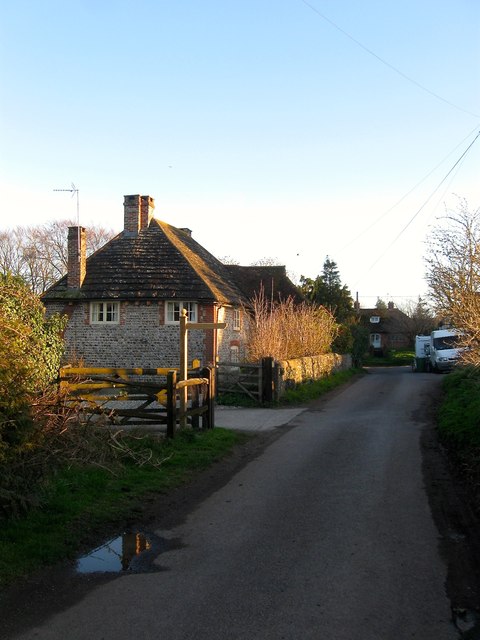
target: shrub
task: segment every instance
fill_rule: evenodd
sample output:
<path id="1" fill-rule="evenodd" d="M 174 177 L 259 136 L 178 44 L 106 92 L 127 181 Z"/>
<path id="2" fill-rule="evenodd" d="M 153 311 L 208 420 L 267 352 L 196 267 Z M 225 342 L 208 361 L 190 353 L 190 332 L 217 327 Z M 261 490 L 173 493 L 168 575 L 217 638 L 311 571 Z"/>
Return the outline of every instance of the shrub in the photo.
<path id="1" fill-rule="evenodd" d="M 250 361 L 257 361 L 264 357 L 272 357 L 278 360 L 284 360 L 327 353 L 331 351 L 332 344 L 338 332 L 338 326 L 333 315 L 324 307 L 305 303 L 295 304 L 292 298 L 274 304 L 266 300 L 264 295 L 262 291 L 252 300 L 253 316 L 249 327 L 248 346 L 248 356 Z"/>
<path id="2" fill-rule="evenodd" d="M 0 463 L 4 459 L 9 448 L 16 450 L 28 445 L 28 436 L 32 427 L 32 411 L 33 401 L 37 394 L 41 393 L 57 375 L 63 348 L 61 333 L 65 322 L 57 315 L 46 319 L 44 308 L 40 300 L 19 278 L 8 275 L 0 275 Z"/>

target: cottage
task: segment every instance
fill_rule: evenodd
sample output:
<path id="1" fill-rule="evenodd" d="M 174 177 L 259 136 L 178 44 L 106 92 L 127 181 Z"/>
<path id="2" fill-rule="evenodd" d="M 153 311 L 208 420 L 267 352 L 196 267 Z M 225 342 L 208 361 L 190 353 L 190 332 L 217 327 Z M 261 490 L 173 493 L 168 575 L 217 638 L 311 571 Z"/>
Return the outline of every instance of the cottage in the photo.
<path id="1" fill-rule="evenodd" d="M 149 368 L 179 366 L 179 320 L 182 309 L 186 309 L 189 322 L 227 322 L 226 328 L 218 331 L 208 330 L 189 331 L 189 359 L 197 358 L 205 365 L 219 360 L 240 361 L 245 358 L 248 320 L 245 311 L 254 292 L 266 285 L 271 296 L 281 298 L 296 289 L 286 275 L 284 267 L 236 267 L 224 265 L 193 239 L 190 229 L 174 227 L 153 217 L 154 201 L 150 196 L 128 195 L 124 197 L 124 230 L 91 256 L 86 258 L 86 230 L 82 227 L 70 227 L 68 241 L 68 273 L 47 291 L 42 298 L 48 313 L 57 312 L 69 316 L 65 336 L 67 360 L 90 366 L 132 367 L 140 366 Z"/>
<path id="2" fill-rule="evenodd" d="M 362 309 L 357 306 L 357 312 L 361 318 L 361 323 L 369 329 L 369 347 L 371 352 L 377 355 L 385 355 L 388 350 L 412 348 L 411 339 L 409 333 L 409 319 L 407 315 L 395 306 L 393 302 L 388 302 L 387 309 L 379 308 Z"/>

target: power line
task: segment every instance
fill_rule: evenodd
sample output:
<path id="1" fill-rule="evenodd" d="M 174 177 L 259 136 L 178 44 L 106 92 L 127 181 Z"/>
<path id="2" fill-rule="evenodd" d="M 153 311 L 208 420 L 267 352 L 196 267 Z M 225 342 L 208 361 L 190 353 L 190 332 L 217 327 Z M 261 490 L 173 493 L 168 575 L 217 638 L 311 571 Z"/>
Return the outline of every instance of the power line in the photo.
<path id="1" fill-rule="evenodd" d="M 476 141 L 480 136 L 480 130 L 474 139 L 465 150 L 450 169 L 427 199 L 415 213 L 387 247 L 383 253 L 373 262 L 367 271 L 362 275 L 365 275 L 371 271 L 386 254 L 403 234 L 432 198 L 446 180 L 468 153 Z"/>
<path id="2" fill-rule="evenodd" d="M 480 116 L 444 98 L 426 87 L 406 74 L 377 54 L 354 37 L 317 9 L 316 7 L 306 0 L 299 0 L 324 20 L 370 55 L 389 68 L 406 80 L 432 96 L 446 104 L 458 110 L 477 118 Z"/>
<path id="3" fill-rule="evenodd" d="M 459 143 L 430 171 L 406 193 L 393 205 L 385 211 L 344 246 L 340 249 L 339 253 L 341 254 L 352 245 L 356 242 L 381 221 L 386 216 L 397 207 L 414 191 L 442 165 L 477 129 L 478 125 L 477 124 L 471 132 Z"/>

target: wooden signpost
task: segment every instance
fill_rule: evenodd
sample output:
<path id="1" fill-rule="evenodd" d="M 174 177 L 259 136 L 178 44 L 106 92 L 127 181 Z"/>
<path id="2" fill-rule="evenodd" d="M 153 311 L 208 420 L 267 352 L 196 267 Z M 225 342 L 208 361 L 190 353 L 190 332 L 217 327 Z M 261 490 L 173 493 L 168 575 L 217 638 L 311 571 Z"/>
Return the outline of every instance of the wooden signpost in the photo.
<path id="1" fill-rule="evenodd" d="M 227 323 L 194 323 L 188 322 L 186 309 L 182 309 L 180 317 L 180 360 L 179 381 L 186 381 L 188 377 L 188 329 L 207 330 L 225 329 Z M 180 426 L 185 428 L 187 420 L 185 414 L 187 406 L 187 386 L 182 385 L 179 390 L 180 392 Z"/>

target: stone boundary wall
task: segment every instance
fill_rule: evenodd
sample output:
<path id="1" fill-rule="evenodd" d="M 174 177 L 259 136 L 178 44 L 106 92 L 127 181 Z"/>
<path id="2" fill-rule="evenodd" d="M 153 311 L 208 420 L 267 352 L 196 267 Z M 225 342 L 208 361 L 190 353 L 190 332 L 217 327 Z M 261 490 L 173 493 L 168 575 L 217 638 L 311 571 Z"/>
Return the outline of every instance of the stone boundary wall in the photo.
<path id="1" fill-rule="evenodd" d="M 281 372 L 278 390 L 280 397 L 285 389 L 293 387 L 298 384 L 311 380 L 316 380 L 327 376 L 332 373 L 352 368 L 352 359 L 350 354 L 343 355 L 332 353 L 321 355 L 301 358 L 283 361 L 279 361 Z"/>

